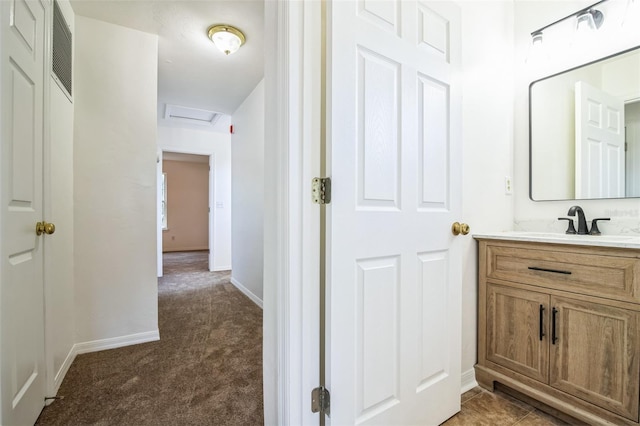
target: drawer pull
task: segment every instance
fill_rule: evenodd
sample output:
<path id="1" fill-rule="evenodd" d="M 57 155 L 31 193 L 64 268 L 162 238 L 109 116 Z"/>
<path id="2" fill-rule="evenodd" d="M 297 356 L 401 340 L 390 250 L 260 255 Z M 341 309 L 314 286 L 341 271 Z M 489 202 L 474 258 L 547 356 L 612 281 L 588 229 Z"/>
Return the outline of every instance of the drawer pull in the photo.
<path id="1" fill-rule="evenodd" d="M 558 312 L 558 311 L 555 307 L 553 308 L 552 309 L 552 344 L 555 345 L 555 344 L 558 339 L 556 335 L 556 316 Z"/>
<path id="2" fill-rule="evenodd" d="M 539 307 L 539 337 L 540 341 L 542 341 L 545 334 L 543 330 L 543 320 L 544 312 L 545 310 L 544 305 L 540 304 Z"/>
<path id="3" fill-rule="evenodd" d="M 539 271 L 555 273 L 568 275 L 572 274 L 571 271 L 557 270 L 544 268 L 536 267 L 528 267 L 529 270 Z"/>

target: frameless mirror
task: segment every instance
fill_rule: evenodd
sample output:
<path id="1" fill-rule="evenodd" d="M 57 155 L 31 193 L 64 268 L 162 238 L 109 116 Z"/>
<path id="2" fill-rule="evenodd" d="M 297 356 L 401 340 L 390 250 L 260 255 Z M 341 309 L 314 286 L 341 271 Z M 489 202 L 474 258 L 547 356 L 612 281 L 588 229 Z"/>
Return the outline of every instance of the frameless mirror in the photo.
<path id="1" fill-rule="evenodd" d="M 618 198 L 640 197 L 640 48 L 636 48 L 534 82 L 529 86 L 530 150 L 530 198 L 535 201 L 555 200 Z"/>

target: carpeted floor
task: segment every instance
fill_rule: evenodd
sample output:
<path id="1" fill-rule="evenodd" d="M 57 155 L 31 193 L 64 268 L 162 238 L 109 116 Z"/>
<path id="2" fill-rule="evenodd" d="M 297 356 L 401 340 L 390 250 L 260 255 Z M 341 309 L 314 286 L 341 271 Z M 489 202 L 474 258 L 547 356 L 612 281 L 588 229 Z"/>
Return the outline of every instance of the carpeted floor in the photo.
<path id="1" fill-rule="evenodd" d="M 159 280 L 159 317 L 160 341 L 77 356 L 57 393 L 64 397 L 44 409 L 36 425 L 263 425 L 262 356 L 262 310 L 235 288 L 230 282 L 230 272 L 211 273 L 207 271 L 207 252 L 191 252 L 187 253 L 167 253 L 164 257 L 164 277 Z"/>

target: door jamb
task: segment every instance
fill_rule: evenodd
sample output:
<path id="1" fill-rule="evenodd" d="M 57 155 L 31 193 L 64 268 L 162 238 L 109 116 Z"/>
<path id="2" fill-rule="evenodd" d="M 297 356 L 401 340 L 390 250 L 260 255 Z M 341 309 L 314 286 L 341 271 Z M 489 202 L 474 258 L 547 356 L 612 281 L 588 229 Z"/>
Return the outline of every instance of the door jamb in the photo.
<path id="1" fill-rule="evenodd" d="M 319 415 L 311 412 L 311 390 L 319 384 L 319 281 L 320 209 L 311 202 L 311 179 L 320 173 L 320 130 L 321 84 L 319 47 L 322 43 L 320 2 L 299 2 L 275 1 L 265 3 L 265 22 L 276 25 L 265 25 L 265 37 L 266 51 L 275 52 L 265 58 L 265 138 L 265 187 L 272 189 L 265 198 L 264 255 L 264 347 L 263 360 L 265 424 L 319 424 Z"/>
<path id="2" fill-rule="evenodd" d="M 209 185 L 208 198 L 209 213 L 208 220 L 208 247 L 209 251 L 208 262 L 209 271 L 214 271 L 215 223 L 215 184 L 216 182 L 215 153 L 200 151 L 192 149 L 187 149 L 160 147 L 158 150 L 157 159 L 158 163 L 157 168 L 157 230 L 158 234 L 157 253 L 157 274 L 158 278 L 163 276 L 162 244 L 163 240 L 161 214 L 161 189 L 160 184 L 162 171 L 163 157 L 165 152 L 199 155 L 208 157 L 209 172 L 208 177 L 208 187 Z"/>

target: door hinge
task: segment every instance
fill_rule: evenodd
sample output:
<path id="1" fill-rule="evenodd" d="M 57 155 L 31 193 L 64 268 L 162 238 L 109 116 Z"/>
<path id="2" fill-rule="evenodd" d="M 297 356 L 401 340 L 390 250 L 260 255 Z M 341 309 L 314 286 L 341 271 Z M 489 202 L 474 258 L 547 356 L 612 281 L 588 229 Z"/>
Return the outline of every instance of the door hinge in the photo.
<path id="1" fill-rule="evenodd" d="M 313 202 L 316 204 L 329 204 L 331 200 L 331 179 L 327 177 L 328 178 L 321 178 L 317 177 L 312 180 L 312 192 Z"/>
<path id="2" fill-rule="evenodd" d="M 330 404 L 330 395 L 329 390 L 322 386 L 312 389 L 312 400 L 311 404 L 312 412 L 314 413 L 321 412 L 319 413 L 329 414 Z"/>

